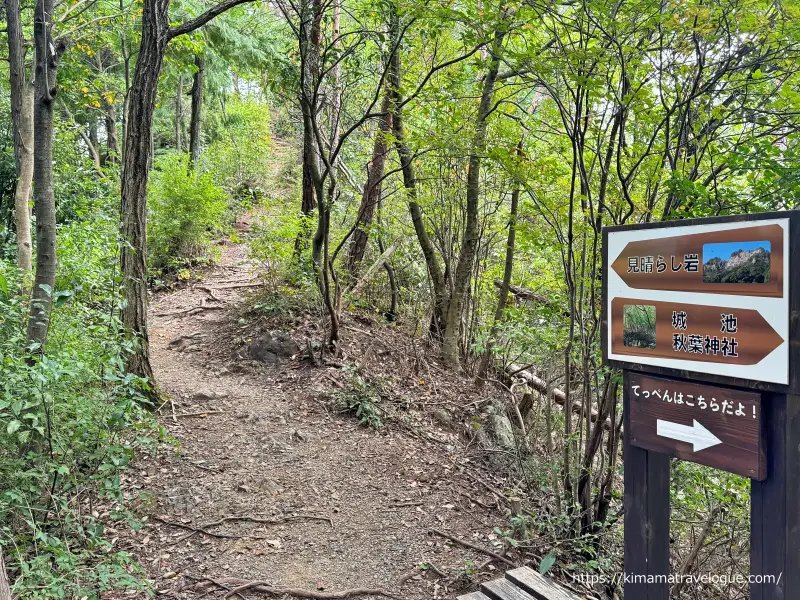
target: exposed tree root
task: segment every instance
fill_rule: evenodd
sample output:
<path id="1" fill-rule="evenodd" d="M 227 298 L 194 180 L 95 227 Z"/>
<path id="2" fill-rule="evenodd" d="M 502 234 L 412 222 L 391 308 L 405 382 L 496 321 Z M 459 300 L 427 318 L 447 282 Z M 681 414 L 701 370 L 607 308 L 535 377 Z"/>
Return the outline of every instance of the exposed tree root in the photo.
<path id="1" fill-rule="evenodd" d="M 280 588 L 271 586 L 268 582 L 260 581 L 251 581 L 243 583 L 225 594 L 222 598 L 228 598 L 247 590 L 268 595 L 281 597 L 286 595 L 300 598 L 318 600 L 334 600 L 352 598 L 363 596 L 377 596 L 390 598 L 401 600 L 400 597 L 380 589 L 361 588 L 346 590 L 339 592 L 322 592 L 307 590 L 296 588 Z"/>
<path id="2" fill-rule="evenodd" d="M 429 531 L 464 547 L 472 549 L 505 563 L 512 567 L 516 567 L 517 565 L 507 558 L 490 550 L 484 548 L 468 541 L 463 540 L 445 532 L 443 532 L 437 529 L 430 529 Z"/>

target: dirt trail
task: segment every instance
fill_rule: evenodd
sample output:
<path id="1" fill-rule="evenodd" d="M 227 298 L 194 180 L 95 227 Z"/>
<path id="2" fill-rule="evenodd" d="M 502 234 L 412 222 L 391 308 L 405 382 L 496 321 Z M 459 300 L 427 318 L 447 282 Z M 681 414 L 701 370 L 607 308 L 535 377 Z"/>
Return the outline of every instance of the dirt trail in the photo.
<path id="1" fill-rule="evenodd" d="M 138 461 L 128 484 L 144 493 L 143 512 L 149 515 L 147 527 L 125 543 L 155 582 L 160 597 L 191 598 L 220 597 L 239 580 L 263 580 L 275 586 L 331 591 L 366 587 L 387 589 L 406 599 L 451 598 L 505 566 L 502 562 L 487 563 L 487 555 L 453 544 L 429 531 L 434 528 L 499 552 L 491 529 L 506 522 L 486 475 L 471 463 L 458 435 L 431 424 L 424 433 L 390 426 L 377 431 L 358 426 L 356 419 L 332 412 L 323 394 L 336 388 L 335 368 L 316 368 L 294 359 L 274 366 L 237 358 L 234 351 L 245 344 L 252 327 L 236 314 L 250 288 L 230 286 L 248 283 L 256 274 L 243 245 L 227 244 L 218 266 L 206 273 L 204 281 L 156 298 L 152 306 L 151 342 L 154 365 L 159 384 L 175 403 L 161 408 L 161 423 L 179 443 L 178 450 Z M 388 369 L 401 360 L 403 352 L 387 350 L 381 359 Z M 269 523 L 241 520 L 210 524 L 227 516 L 263 519 Z M 462 403 L 474 400 L 466 391 L 461 394 Z M 203 577 L 223 584 L 217 588 Z M 191 311 L 201 305 L 215 308 Z"/>

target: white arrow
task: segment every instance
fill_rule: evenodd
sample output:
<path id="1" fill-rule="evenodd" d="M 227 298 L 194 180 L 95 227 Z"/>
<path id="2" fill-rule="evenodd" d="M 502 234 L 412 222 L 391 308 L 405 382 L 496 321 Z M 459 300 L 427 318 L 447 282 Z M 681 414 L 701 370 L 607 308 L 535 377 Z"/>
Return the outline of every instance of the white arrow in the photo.
<path id="1" fill-rule="evenodd" d="M 689 443 L 693 445 L 693 453 L 722 443 L 722 441 L 697 421 L 693 419 L 693 425 L 689 426 L 659 419 L 657 421 L 657 435 L 680 441 Z"/>

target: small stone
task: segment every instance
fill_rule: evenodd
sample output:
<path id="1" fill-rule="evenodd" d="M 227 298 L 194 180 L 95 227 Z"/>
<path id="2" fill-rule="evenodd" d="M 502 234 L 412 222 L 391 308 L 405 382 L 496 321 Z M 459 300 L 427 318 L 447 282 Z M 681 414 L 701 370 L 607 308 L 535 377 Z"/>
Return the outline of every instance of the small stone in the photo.
<path id="1" fill-rule="evenodd" d="M 516 448 L 516 444 L 511 421 L 504 415 L 491 415 L 490 420 L 494 436 L 500 446 L 506 449 L 510 449 L 512 450 Z"/>
<path id="2" fill-rule="evenodd" d="M 261 492 L 276 493 L 282 489 L 279 483 L 273 479 L 266 478 L 261 480 L 258 484 L 258 488 Z"/>
<path id="3" fill-rule="evenodd" d="M 441 426 L 445 428 L 451 428 L 453 424 L 453 420 L 452 416 L 450 412 L 443 408 L 439 408 L 434 411 L 433 416 L 436 422 Z"/>
<path id="4" fill-rule="evenodd" d="M 270 364 L 278 363 L 281 358 L 289 358 L 299 353 L 301 349 L 288 334 L 280 331 L 272 331 L 253 339 L 250 343 L 248 350 L 251 358 L 258 361 Z"/>

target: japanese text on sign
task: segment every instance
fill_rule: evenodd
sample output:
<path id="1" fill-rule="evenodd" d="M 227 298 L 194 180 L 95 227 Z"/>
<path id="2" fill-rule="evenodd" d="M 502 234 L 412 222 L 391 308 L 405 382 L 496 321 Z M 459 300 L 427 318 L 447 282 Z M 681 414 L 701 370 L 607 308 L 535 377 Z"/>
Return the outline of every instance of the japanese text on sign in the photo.
<path id="1" fill-rule="evenodd" d="M 715 356 L 719 354 L 726 357 L 739 357 L 737 350 L 739 343 L 734 336 L 726 336 L 690 334 L 684 333 L 688 327 L 688 316 L 686 311 L 672 311 L 672 328 L 680 331 L 673 333 L 672 347 L 675 352 L 684 352 L 696 354 L 713 355 Z M 720 332 L 724 334 L 736 334 L 738 329 L 738 318 L 732 313 L 720 313 Z"/>
<path id="2" fill-rule="evenodd" d="M 685 254 L 682 259 L 680 256 L 670 255 L 669 266 L 664 256 L 632 256 L 628 258 L 628 273 L 664 273 L 669 269 L 673 272 L 678 272 L 682 270 L 692 273 L 699 272 L 700 259 L 698 253 Z"/>
<path id="3" fill-rule="evenodd" d="M 638 385 L 631 385 L 631 391 L 635 397 L 644 399 L 655 398 L 668 403 L 690 407 L 696 407 L 703 410 L 740 417 L 752 416 L 753 420 L 757 418 L 755 404 L 750 406 L 752 414 L 748 416 L 745 404 L 741 402 L 726 398 L 706 397 L 701 394 L 695 395 L 678 391 L 671 393 L 668 388 L 649 388 Z"/>

